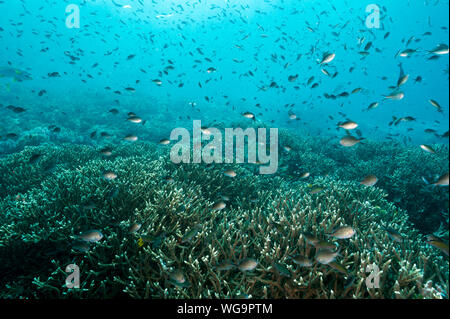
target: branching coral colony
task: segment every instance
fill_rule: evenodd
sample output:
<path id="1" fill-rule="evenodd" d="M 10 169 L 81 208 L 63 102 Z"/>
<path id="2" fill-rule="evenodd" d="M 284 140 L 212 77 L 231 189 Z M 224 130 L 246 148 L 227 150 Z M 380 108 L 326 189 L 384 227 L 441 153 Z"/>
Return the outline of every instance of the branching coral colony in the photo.
<path id="1" fill-rule="evenodd" d="M 71 145 L 27 147 L 21 152 L 0 159 L 1 204 L 0 225 L 0 298 L 109 298 L 123 296 L 135 298 L 447 298 L 449 273 L 448 256 L 440 250 L 427 244 L 424 238 L 409 222 L 407 212 L 388 200 L 388 194 L 379 187 L 364 187 L 357 179 L 370 171 L 360 166 L 353 181 L 339 179 L 332 171 L 338 156 L 326 142 L 319 145 L 309 142 L 299 146 L 285 132 L 284 143 L 292 142 L 291 151 L 281 159 L 287 163 L 295 158 L 305 171 L 311 159 L 322 157 L 328 160 L 316 161 L 307 180 L 296 178 L 290 169 L 275 176 L 259 176 L 253 164 L 233 165 L 172 164 L 168 159 L 168 149 L 147 143 L 116 146 L 110 154 L 103 154 L 93 147 Z M 66 268 L 69 263 L 79 265 L 81 286 L 78 290 L 65 288 Z M 338 237 L 331 234 L 342 226 L 355 230 L 355 235 Z M 367 268 L 378 269 L 379 288 L 368 287 L 372 273 Z M 94 229 L 100 234 L 99 240 L 83 241 L 79 236 Z M 449 164 L 447 159 L 432 160 L 436 175 Z M 403 156 L 421 157 L 414 152 L 395 150 Z M 357 155 L 343 154 L 358 167 Z M 236 174 L 235 178 L 224 175 L 224 171 L 232 168 Z M 362 147 L 372 148 L 372 143 L 357 146 L 356 152 L 363 152 Z M 105 179 L 104 172 L 114 172 Z M 350 166 L 348 175 L 355 174 Z"/>

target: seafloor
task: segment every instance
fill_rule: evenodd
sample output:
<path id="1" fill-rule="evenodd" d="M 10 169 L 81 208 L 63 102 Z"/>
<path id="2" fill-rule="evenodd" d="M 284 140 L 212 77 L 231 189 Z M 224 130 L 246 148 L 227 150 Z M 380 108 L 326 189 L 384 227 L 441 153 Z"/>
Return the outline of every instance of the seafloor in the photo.
<path id="1" fill-rule="evenodd" d="M 332 138 L 306 136 L 281 128 L 279 169 L 275 175 L 259 176 L 257 164 L 173 164 L 169 158 L 170 147 L 142 139 L 134 143 L 124 142 L 111 143 L 112 156 L 102 155 L 100 145 L 69 141 L 74 135 L 66 134 L 67 144 L 49 137 L 45 143 L 30 142 L 22 135 L 14 145 L 14 152 L 0 157 L 0 298 L 274 298 L 448 298 L 449 261 L 446 252 L 426 244 L 426 235 L 433 234 L 448 243 L 449 188 L 426 184 L 422 177 L 434 182 L 437 177 L 448 172 L 449 150 L 448 145 L 432 145 L 437 153 L 430 154 L 415 146 L 407 146 L 394 142 L 378 142 L 367 140 L 349 148 L 344 148 Z M 316 249 L 307 236 L 338 246 L 340 254 L 333 264 L 297 265 L 293 257 L 300 254 L 313 262 Z M 80 270 L 80 289 L 66 289 L 66 265 L 76 264 Z M 339 240 L 328 236 L 336 226 L 349 225 L 357 231 L 355 237 Z M 92 243 L 80 242 L 77 236 L 86 230 L 98 230 L 104 235 L 100 241 Z M 366 280 L 371 274 L 366 268 L 374 263 L 379 269 L 379 288 L 368 288 Z M 378 183 L 372 187 L 361 186 L 360 181 L 369 174 L 377 175 Z M 246 258 L 258 264 L 251 272 L 237 266 Z M 107 171 L 113 171 L 118 177 L 107 181 L 102 174 Z M 237 172 L 234 178 L 224 175 L 229 168 Z M 211 209 L 222 200 L 226 205 L 224 209 Z M 243 127 L 246 123 L 230 123 L 229 127 Z M 402 238 L 396 241 L 391 232 L 398 232 Z M 52 133 L 42 128 L 44 136 Z M 309 177 L 301 178 L 308 171 Z"/>

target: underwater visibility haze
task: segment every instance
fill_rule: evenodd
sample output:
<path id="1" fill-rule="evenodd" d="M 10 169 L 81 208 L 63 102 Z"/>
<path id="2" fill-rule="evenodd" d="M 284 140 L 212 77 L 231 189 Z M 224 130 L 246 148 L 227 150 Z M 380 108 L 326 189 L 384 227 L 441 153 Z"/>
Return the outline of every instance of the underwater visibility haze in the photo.
<path id="1" fill-rule="evenodd" d="M 167 0 L 0 0 L 0 299 L 132 298 L 143 299 L 175 298 L 272 299 L 334 298 L 377 299 L 448 299 L 449 267 L 449 131 L 448 0 L 367 0 Z"/>

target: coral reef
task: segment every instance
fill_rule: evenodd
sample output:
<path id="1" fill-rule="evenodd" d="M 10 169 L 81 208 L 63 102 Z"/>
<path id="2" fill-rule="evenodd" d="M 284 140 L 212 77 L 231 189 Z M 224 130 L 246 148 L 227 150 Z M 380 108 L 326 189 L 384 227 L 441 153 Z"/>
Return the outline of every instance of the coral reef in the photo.
<path id="1" fill-rule="evenodd" d="M 330 174 L 340 179 L 352 181 L 361 181 L 365 176 L 372 174 L 377 176 L 378 182 L 376 186 L 385 190 L 388 195 L 387 199 L 406 211 L 415 227 L 426 234 L 436 231 L 435 227 L 445 221 L 442 214 L 449 211 L 449 197 L 448 188 L 432 185 L 440 175 L 448 171 L 449 153 L 448 145 L 432 145 L 437 152 L 433 154 L 425 152 L 417 146 L 402 146 L 394 142 L 385 143 L 366 140 L 353 147 L 349 148 L 341 147 L 334 139 L 318 137 L 295 137 L 284 131 L 280 139 L 283 145 L 288 145 L 291 149 L 281 160 L 281 165 L 286 169 L 280 171 L 290 176 L 298 176 L 305 172 L 309 172 L 313 176 Z"/>
<path id="2" fill-rule="evenodd" d="M 388 200 L 388 193 L 381 188 L 360 186 L 357 178 L 352 181 L 339 179 L 327 168 L 336 169 L 331 159 L 322 166 L 316 161 L 317 171 L 305 181 L 293 178 L 288 171 L 274 176 L 258 176 L 254 168 L 257 164 L 227 165 L 175 165 L 168 160 L 168 148 L 150 143 L 138 142 L 133 144 L 124 143 L 113 148 L 111 157 L 105 156 L 92 146 L 68 145 L 28 147 L 21 152 L 0 159 L 1 182 L 0 247 L 1 266 L 0 298 L 108 298 L 119 297 L 142 298 L 448 298 L 449 258 L 438 249 L 425 243 L 423 236 L 411 226 L 407 212 Z M 325 146 L 311 142 L 298 148 L 293 140 L 282 140 L 292 144 L 293 151 L 287 153 L 283 161 L 299 160 L 304 170 L 314 169 L 306 166 Z M 80 267 L 81 289 L 65 288 L 66 268 L 71 263 Z M 326 264 L 314 261 L 323 245 L 339 252 L 335 260 Z M 330 235 L 338 226 L 351 226 L 357 233 L 349 239 L 336 239 Z M 79 235 L 90 230 L 99 230 L 103 236 L 99 241 L 88 243 L 81 241 Z M 368 288 L 373 271 L 366 270 L 373 265 L 379 268 L 379 288 Z M 224 176 L 223 171 L 234 168 L 237 177 Z M 299 264 L 295 256 L 302 256 L 311 263 Z M 116 178 L 104 178 L 104 172 L 114 172 Z M 355 176 L 366 173 L 362 168 L 356 170 Z M 33 154 L 41 154 L 37 162 Z"/>

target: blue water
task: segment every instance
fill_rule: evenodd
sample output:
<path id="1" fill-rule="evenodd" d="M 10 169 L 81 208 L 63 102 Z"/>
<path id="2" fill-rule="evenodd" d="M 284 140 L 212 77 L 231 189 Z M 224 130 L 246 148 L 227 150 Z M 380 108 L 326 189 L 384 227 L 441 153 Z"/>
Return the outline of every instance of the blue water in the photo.
<path id="1" fill-rule="evenodd" d="M 25 105 L 31 112 L 41 111 L 40 117 L 44 123 L 81 127 L 73 120 L 85 113 L 87 118 L 94 118 L 120 103 L 128 111 L 139 111 L 143 117 L 157 114 L 166 122 L 168 132 L 175 126 L 190 124 L 173 121 L 180 116 L 189 116 L 209 122 L 241 118 L 241 112 L 250 111 L 257 115 L 257 119 L 273 127 L 291 127 L 302 133 L 337 136 L 336 123 L 347 118 L 357 122 L 364 137 L 383 140 L 390 132 L 400 141 L 404 136 L 412 138 L 408 143 L 449 143 L 447 139 L 424 133 L 428 127 L 441 134 L 448 130 L 448 54 L 430 62 L 428 52 L 441 43 L 448 43 L 448 1 L 377 1 L 382 16 L 380 29 L 370 29 L 364 24 L 368 14 L 365 10 L 372 1 L 196 1 L 24 1 L 1 1 L 0 53 L 3 66 L 9 61 L 13 67 L 29 71 L 34 80 L 11 84 L 9 79 L 1 79 L 3 104 Z M 400 61 L 409 79 L 401 88 L 406 97 L 400 101 L 383 100 L 391 91 L 388 87 L 397 83 Z M 67 29 L 65 7 L 73 3 L 80 7 L 80 28 Z M 324 68 L 332 74 L 339 72 L 335 78 L 323 74 L 317 61 L 325 52 L 336 53 L 336 58 Z M 362 88 L 361 92 L 333 100 L 324 98 L 324 93 L 336 95 L 345 91 L 350 93 L 354 88 Z M 413 116 L 417 121 L 389 126 L 392 117 Z M 398 52 L 407 48 L 419 50 L 409 58 L 395 57 Z M 370 40 L 373 44 L 366 58 L 358 54 Z M 444 110 L 440 114 L 427 100 L 437 100 Z M 319 86 L 313 90 L 305 83 L 312 75 Z M 368 105 L 376 101 L 380 102 L 379 107 L 366 113 Z M 294 112 L 301 121 L 288 120 L 288 111 Z M 296 82 L 288 82 L 288 76 L 299 74 Z M 60 113 L 75 114 L 69 118 L 48 113 Z M 62 77 L 48 78 L 50 72 L 58 72 Z M 260 89 L 268 86 L 275 81 L 279 88 Z M 79 59 L 72 65 L 68 54 Z M 162 79 L 162 86 L 154 84 L 153 79 Z M 161 73 L 169 65 L 173 67 L 167 74 Z M 414 83 L 417 76 L 423 77 L 422 83 Z M 135 88 L 135 92 L 126 92 L 125 87 Z M 42 90 L 47 91 L 41 98 L 36 94 Z M 189 107 L 189 102 L 198 103 L 196 108 Z M 207 73 L 209 67 L 213 67 L 218 71 Z M 408 47 L 405 42 L 414 37 Z"/>

